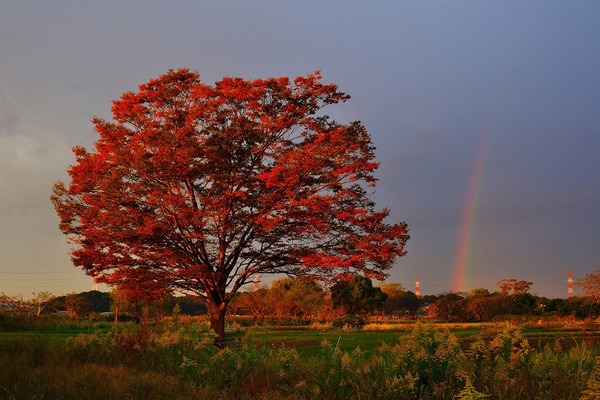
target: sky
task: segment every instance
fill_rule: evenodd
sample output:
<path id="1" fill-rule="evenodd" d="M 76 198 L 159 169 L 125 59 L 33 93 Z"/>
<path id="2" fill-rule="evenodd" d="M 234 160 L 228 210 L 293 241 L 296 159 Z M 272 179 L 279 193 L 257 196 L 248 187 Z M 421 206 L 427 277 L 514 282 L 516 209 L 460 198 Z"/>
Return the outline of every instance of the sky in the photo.
<path id="1" fill-rule="evenodd" d="M 566 297 L 568 271 L 576 280 L 600 269 L 600 3 L 596 1 L 351 1 L 247 1 L 23 1 L 0 1 L 0 291 L 10 295 L 49 291 L 57 295 L 91 290 L 91 279 L 71 265 L 67 240 L 58 228 L 58 218 L 49 199 L 54 181 L 67 180 L 66 169 L 74 163 L 73 145 L 92 146 L 97 137 L 89 120 L 94 116 L 110 118 L 111 101 L 171 69 L 186 67 L 200 72 L 202 81 L 211 84 L 225 76 L 239 76 L 247 79 L 303 75 L 321 69 L 324 83 L 338 83 L 340 90 L 352 96 L 348 102 L 324 110 L 341 122 L 360 120 L 371 134 L 380 165 L 375 199 L 378 207 L 391 209 L 389 222 L 406 221 L 411 233 L 406 256 L 397 261 L 388 280 L 413 290 L 416 277 L 420 279 L 422 295 L 479 288 L 494 290 L 499 279 L 512 278 L 532 281 L 532 293 L 549 297 Z"/>

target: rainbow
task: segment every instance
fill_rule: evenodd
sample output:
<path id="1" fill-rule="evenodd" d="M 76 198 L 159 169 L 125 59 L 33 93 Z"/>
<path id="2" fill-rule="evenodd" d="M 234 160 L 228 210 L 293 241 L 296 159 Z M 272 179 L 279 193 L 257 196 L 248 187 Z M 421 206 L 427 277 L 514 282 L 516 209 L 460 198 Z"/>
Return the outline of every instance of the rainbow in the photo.
<path id="1" fill-rule="evenodd" d="M 457 292 L 468 291 L 470 288 L 470 275 L 472 264 L 472 257 L 476 227 L 476 218 L 481 192 L 486 161 L 489 151 L 491 139 L 491 129 L 487 129 L 482 136 L 480 141 L 474 166 L 471 175 L 461 220 L 459 237 L 454 265 L 454 270 L 453 291 Z"/>
<path id="2" fill-rule="evenodd" d="M 456 292 L 462 292 L 472 290 L 470 279 L 471 275 L 473 251 L 475 239 L 477 213 L 482 190 L 485 167 L 490 151 L 490 147 L 501 100 L 504 94 L 505 84 L 506 80 L 501 80 L 498 84 L 496 88 L 491 106 L 488 110 L 489 114 L 485 120 L 484 128 L 480 137 L 475 160 L 474 165 L 472 170 L 464 204 L 454 264 L 454 268 L 452 290 Z"/>

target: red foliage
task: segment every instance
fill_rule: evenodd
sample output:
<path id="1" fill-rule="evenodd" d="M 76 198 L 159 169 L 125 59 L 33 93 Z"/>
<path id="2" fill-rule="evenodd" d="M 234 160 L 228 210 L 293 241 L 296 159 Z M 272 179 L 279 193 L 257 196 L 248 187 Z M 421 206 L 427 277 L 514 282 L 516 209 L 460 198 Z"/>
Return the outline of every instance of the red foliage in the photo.
<path id="1" fill-rule="evenodd" d="M 404 246 L 409 237 L 405 223 L 392 225 L 384 223 L 388 210 L 377 211 L 366 190 L 377 182 L 373 175 L 377 167 L 370 135 L 360 123 L 341 124 L 317 114 L 322 107 L 349 99 L 336 86 L 322 84 L 319 72 L 290 81 L 286 77 L 251 81 L 227 77 L 212 86 L 200 82 L 198 73 L 184 69 L 170 72 L 141 86 L 137 93 L 126 92 L 112 107 L 114 122 L 92 119 L 99 137 L 92 152 L 80 147 L 74 148 L 77 163 L 69 169 L 70 185 L 59 182 L 55 185 L 52 200 L 61 219 L 60 227 L 76 247 L 71 253 L 74 263 L 102 282 L 145 293 L 154 293 L 174 289 L 203 296 L 215 307 L 227 304 L 235 292 L 256 273 L 281 273 L 309 275 L 332 280 L 358 273 L 371 278 L 383 278 L 396 258 L 404 255 Z"/>

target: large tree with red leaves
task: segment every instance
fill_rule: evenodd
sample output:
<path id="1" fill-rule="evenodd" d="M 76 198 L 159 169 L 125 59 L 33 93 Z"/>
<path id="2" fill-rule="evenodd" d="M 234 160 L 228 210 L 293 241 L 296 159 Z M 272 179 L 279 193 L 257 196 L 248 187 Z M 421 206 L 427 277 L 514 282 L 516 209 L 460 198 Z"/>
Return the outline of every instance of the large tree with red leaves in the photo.
<path id="1" fill-rule="evenodd" d="M 198 73 L 183 69 L 169 72 L 139 87 L 138 93 L 126 92 L 112 107 L 114 121 L 92 119 L 99 137 L 92 152 L 75 146 L 76 164 L 69 168 L 70 184 L 55 183 L 52 200 L 60 218 L 60 228 L 74 245 L 72 252 L 73 263 L 101 282 L 118 286 L 143 299 L 172 289 L 205 297 L 211 313 L 211 326 L 219 336 L 223 336 L 225 308 L 234 294 L 256 274 L 284 274 L 331 280 L 346 278 L 358 273 L 371 278 L 384 278 L 397 257 L 403 256 L 408 234 L 406 223 L 387 224 L 388 210 L 377 210 L 367 191 L 377 183 L 373 172 L 378 168 L 370 136 L 361 123 L 340 124 L 319 113 L 323 107 L 349 99 L 332 84 L 322 84 L 319 72 L 290 81 L 287 77 L 251 81 L 227 77 L 210 86 L 201 82 Z"/>

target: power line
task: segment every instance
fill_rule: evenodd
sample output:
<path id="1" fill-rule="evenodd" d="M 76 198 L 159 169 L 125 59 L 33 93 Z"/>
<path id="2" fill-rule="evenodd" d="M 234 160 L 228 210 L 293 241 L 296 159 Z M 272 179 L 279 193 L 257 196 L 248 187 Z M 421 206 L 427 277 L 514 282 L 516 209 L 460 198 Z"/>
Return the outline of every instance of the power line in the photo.
<path id="1" fill-rule="evenodd" d="M 21 288 L 48 288 L 52 287 L 55 288 L 59 287 L 63 288 L 68 287 L 74 287 L 70 285 L 28 285 L 26 286 L 4 286 L 2 287 L 10 289 Z"/>
<path id="2" fill-rule="evenodd" d="M 46 271 L 24 272 L 12 272 L 0 271 L 0 274 L 15 275 L 37 275 L 50 274 L 54 275 L 59 274 L 79 274 L 83 271 Z"/>
<path id="3" fill-rule="evenodd" d="M 68 278 L 4 278 L 0 277 L 0 282 L 7 281 L 41 281 L 39 280 L 48 281 L 57 281 L 74 280 L 85 279 L 85 277 L 77 278 L 78 277 Z"/>

